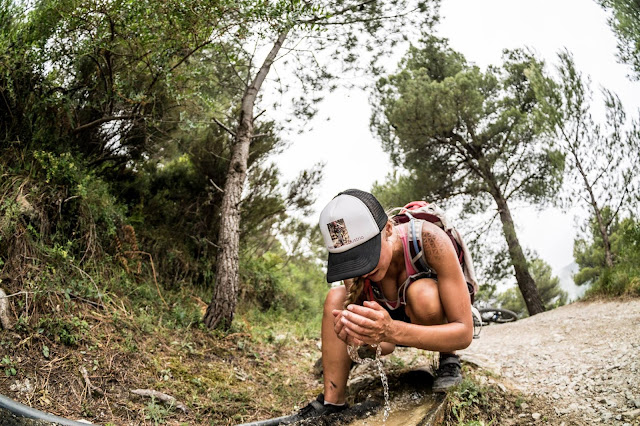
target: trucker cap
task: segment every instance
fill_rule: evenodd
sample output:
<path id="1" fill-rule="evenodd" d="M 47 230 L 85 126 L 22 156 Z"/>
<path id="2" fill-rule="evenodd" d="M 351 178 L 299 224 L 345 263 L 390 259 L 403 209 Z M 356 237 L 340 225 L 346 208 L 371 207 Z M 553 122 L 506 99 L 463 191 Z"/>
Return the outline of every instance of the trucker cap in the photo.
<path id="1" fill-rule="evenodd" d="M 319 224 L 328 252 L 327 282 L 333 282 L 364 275 L 374 270 L 379 260 L 381 245 L 381 232 L 389 219 L 378 201 L 371 193 L 355 189 L 350 189 L 340 193 L 330 201 L 320 214 Z"/>

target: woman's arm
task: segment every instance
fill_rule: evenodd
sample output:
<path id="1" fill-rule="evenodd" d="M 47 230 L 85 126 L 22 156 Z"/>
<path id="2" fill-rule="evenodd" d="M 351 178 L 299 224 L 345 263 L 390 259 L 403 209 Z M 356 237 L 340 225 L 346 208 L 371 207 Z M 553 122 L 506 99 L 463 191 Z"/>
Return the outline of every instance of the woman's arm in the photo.
<path id="1" fill-rule="evenodd" d="M 446 351 L 466 348 L 471 343 L 473 335 L 473 326 L 470 297 L 466 281 L 455 249 L 448 235 L 439 227 L 424 220 L 422 228 L 422 236 L 424 256 L 426 261 L 436 271 L 439 296 L 448 324 L 432 326 L 422 333 L 430 334 L 428 341 L 437 340 L 436 350 Z M 414 333 L 408 332 L 415 338 L 420 339 Z M 444 349 L 442 345 L 450 347 Z"/>

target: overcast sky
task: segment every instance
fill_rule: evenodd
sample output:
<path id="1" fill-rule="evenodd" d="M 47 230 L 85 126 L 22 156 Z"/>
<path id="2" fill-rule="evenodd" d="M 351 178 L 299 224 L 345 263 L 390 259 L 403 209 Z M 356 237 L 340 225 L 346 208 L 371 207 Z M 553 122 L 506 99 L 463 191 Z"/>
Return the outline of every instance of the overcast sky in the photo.
<path id="1" fill-rule="evenodd" d="M 640 106 L 640 82 L 632 82 L 626 77 L 630 68 L 616 62 L 616 40 L 607 23 L 607 14 L 592 0 L 539 0 L 534 2 L 521 0 L 442 0 L 441 21 L 436 28 L 437 35 L 448 38 L 452 48 L 464 54 L 467 60 L 483 68 L 491 64 L 500 65 L 502 49 L 529 46 L 550 65 L 557 65 L 556 54 L 564 47 L 573 53 L 577 68 L 592 78 L 594 91 L 603 86 L 615 92 L 620 96 L 629 116 L 637 117 Z M 326 164 L 324 181 L 318 191 L 318 211 L 338 192 L 347 188 L 371 189 L 373 182 L 382 181 L 391 169 L 388 158 L 369 128 L 370 108 L 367 92 L 339 90 L 327 96 L 319 108 L 319 113 L 311 124 L 313 128 L 299 135 L 292 134 L 286 138 L 292 143 L 289 148 L 275 160 L 283 173 L 285 179 L 292 179 L 303 169 L 321 161 Z M 521 206 L 513 212 L 520 240 L 524 247 L 535 250 L 551 265 L 556 274 L 573 260 L 572 252 L 576 229 L 573 212 L 564 213 L 554 209 L 539 212 Z"/>

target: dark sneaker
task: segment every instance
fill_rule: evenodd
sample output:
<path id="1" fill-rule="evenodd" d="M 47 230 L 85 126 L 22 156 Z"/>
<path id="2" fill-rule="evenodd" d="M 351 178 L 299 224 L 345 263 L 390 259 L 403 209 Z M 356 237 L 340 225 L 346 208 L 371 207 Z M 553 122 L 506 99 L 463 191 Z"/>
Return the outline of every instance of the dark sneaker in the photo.
<path id="1" fill-rule="evenodd" d="M 348 408 L 348 403 L 342 406 L 328 405 L 324 405 L 324 395 L 320 394 L 317 399 L 312 401 L 306 406 L 302 408 L 299 412 L 280 423 L 283 424 L 292 424 L 302 420 L 316 417 L 325 416 L 342 411 Z"/>
<path id="2" fill-rule="evenodd" d="M 456 385 L 462 382 L 461 367 L 460 361 L 458 355 L 448 354 L 444 356 L 441 356 L 438 370 L 436 372 L 436 378 L 433 385 L 432 391 L 440 393 L 445 392 L 451 387 Z"/>

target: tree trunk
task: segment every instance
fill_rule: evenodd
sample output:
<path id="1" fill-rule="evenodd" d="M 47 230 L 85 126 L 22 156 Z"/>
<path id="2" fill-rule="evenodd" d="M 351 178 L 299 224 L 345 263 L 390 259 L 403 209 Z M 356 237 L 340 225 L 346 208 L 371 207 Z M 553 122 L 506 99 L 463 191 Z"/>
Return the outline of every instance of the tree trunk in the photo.
<path id="1" fill-rule="evenodd" d="M 611 245 L 609 237 L 607 230 L 607 226 L 605 226 L 603 218 L 601 212 L 597 207 L 597 205 L 594 205 L 594 209 L 596 213 L 600 233 L 603 240 L 603 244 L 605 251 L 605 263 L 608 268 L 613 268 L 613 258 L 611 249 Z"/>
<path id="2" fill-rule="evenodd" d="M 540 313 L 544 311 L 544 307 L 537 288 L 536 284 L 528 270 L 528 264 L 516 234 L 514 223 L 506 200 L 501 193 L 497 192 L 493 196 L 497 204 L 503 228 L 503 232 L 508 246 L 511 261 L 514 267 L 517 283 L 525 302 L 528 312 L 530 316 Z"/>
<path id="3" fill-rule="evenodd" d="M 221 219 L 218 240 L 217 271 L 213 298 L 207 309 L 204 318 L 204 323 L 210 328 L 230 329 L 236 307 L 239 287 L 238 282 L 239 239 L 240 227 L 240 207 L 242 191 L 246 180 L 250 144 L 253 136 L 254 126 L 254 117 L 253 112 L 258 93 L 265 79 L 276 56 L 288 34 L 288 28 L 280 34 L 255 77 L 244 93 L 241 103 L 240 119 L 234 139 L 233 151 L 225 185 L 221 209 Z"/>
<path id="4" fill-rule="evenodd" d="M 589 200 L 598 224 L 598 228 L 602 238 L 605 254 L 605 263 L 608 268 L 613 268 L 613 257 L 611 251 L 611 246 L 608 233 L 608 226 L 604 224 L 604 219 L 602 216 L 602 211 L 598 205 L 596 197 L 593 190 L 593 186 L 590 182 L 577 151 L 576 147 L 570 144 L 570 151 L 572 154 L 577 168 L 583 180 L 583 182 L 590 198 Z"/>

